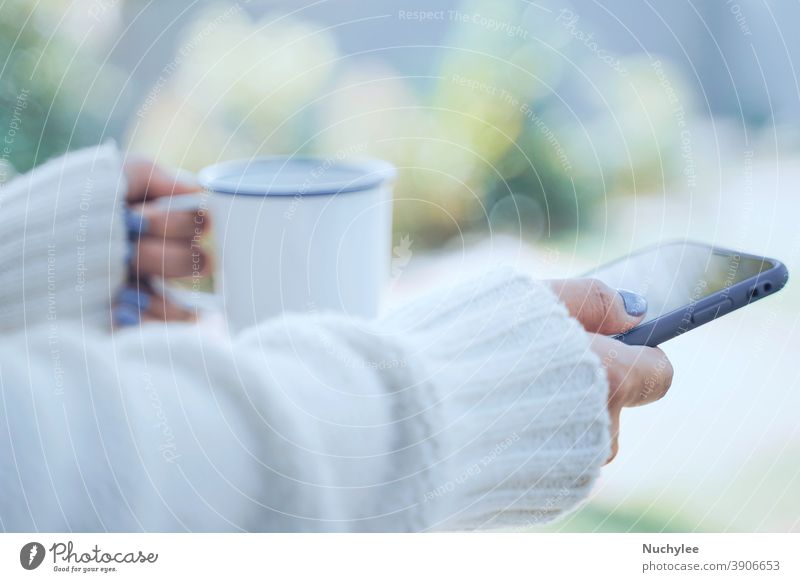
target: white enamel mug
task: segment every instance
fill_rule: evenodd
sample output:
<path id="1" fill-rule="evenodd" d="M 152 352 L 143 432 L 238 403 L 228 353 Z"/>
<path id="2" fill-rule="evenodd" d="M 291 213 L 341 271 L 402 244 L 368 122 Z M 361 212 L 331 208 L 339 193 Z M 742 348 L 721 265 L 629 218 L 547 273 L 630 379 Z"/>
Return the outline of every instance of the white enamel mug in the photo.
<path id="1" fill-rule="evenodd" d="M 221 301 L 231 331 L 238 331 L 285 312 L 317 313 L 333 311 L 361 317 L 374 317 L 389 277 L 391 251 L 392 187 L 397 170 L 388 162 L 371 159 L 357 161 L 319 158 L 276 156 L 224 162 L 205 168 L 197 176 L 205 192 L 201 195 L 211 212 L 216 251 L 216 293 Z"/>

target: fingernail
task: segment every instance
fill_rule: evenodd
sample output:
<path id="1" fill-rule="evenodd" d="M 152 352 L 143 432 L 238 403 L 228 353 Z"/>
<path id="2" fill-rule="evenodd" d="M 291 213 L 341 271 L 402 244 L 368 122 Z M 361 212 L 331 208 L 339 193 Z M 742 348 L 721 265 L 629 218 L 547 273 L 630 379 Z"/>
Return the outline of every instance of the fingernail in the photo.
<path id="1" fill-rule="evenodd" d="M 115 324 L 120 327 L 136 325 L 140 322 L 140 314 L 139 309 L 125 304 L 119 304 L 113 310 L 113 319 Z"/>
<path id="2" fill-rule="evenodd" d="M 648 308 L 647 301 L 644 297 L 636 293 L 623 289 L 619 289 L 618 292 L 621 296 L 623 300 L 626 313 L 629 315 L 638 317 L 645 314 Z"/>
<path id="3" fill-rule="evenodd" d="M 126 209 L 125 212 L 125 222 L 128 235 L 134 237 L 138 237 L 144 234 L 148 231 L 149 223 L 147 219 L 143 214 Z"/>
<path id="4" fill-rule="evenodd" d="M 117 301 L 121 304 L 138 308 L 140 310 L 146 310 L 150 307 L 151 299 L 150 294 L 132 287 L 126 287 L 118 294 Z"/>
<path id="5" fill-rule="evenodd" d="M 131 265 L 132 263 L 135 251 L 134 245 L 136 244 L 130 239 L 126 241 L 125 259 L 125 265 Z"/>

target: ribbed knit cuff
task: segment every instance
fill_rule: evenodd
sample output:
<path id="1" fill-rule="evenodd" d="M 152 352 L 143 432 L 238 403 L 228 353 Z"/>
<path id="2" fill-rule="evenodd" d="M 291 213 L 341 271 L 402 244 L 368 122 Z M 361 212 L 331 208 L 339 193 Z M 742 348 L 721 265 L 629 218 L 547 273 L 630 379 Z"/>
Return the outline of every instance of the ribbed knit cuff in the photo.
<path id="1" fill-rule="evenodd" d="M 0 187 L 0 330 L 10 330 L 45 322 L 55 327 L 61 319 L 81 319 L 89 325 L 108 323 L 110 299 L 124 279 L 125 234 L 122 212 L 126 187 L 121 159 L 114 143 L 100 146 L 81 150 L 50 161 L 31 172 Z"/>
<path id="2" fill-rule="evenodd" d="M 610 451 L 606 377 L 598 359 L 590 350 L 588 335 L 544 285 L 510 269 L 499 269 L 471 282 L 463 283 L 392 314 L 385 324 L 410 335 L 418 365 L 424 365 L 434 394 L 425 395 L 439 418 L 430 435 L 431 462 L 419 507 L 429 529 L 459 529 L 525 527 L 552 519 L 584 500 Z"/>

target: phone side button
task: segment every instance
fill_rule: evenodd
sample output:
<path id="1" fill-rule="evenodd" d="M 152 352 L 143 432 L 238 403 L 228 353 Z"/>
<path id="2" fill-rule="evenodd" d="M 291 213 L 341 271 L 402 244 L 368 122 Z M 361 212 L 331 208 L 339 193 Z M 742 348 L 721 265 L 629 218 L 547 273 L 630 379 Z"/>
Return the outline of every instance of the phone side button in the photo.
<path id="1" fill-rule="evenodd" d="M 692 322 L 696 325 L 701 325 L 707 323 L 720 316 L 731 311 L 733 307 L 733 302 L 730 298 L 726 298 L 708 307 L 702 309 L 692 314 Z"/>

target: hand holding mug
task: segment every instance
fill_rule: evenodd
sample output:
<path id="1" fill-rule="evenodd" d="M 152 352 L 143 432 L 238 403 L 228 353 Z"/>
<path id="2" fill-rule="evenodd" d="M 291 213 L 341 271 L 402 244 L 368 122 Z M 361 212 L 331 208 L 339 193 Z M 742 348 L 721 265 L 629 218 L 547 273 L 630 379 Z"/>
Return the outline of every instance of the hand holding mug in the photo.
<path id="1" fill-rule="evenodd" d="M 194 181 L 178 177 L 166 171 L 150 160 L 142 158 L 129 158 L 123 166 L 128 183 L 126 198 L 126 224 L 129 242 L 129 275 L 127 285 L 118 295 L 114 310 L 114 323 L 118 326 L 132 325 L 144 321 L 186 321 L 194 318 L 194 313 L 181 308 L 153 290 L 149 282 L 152 277 L 168 278 L 183 277 L 208 271 L 209 258 L 197 242 L 206 227 L 207 217 L 196 210 L 171 210 L 168 204 L 154 204 L 158 200 L 197 192 L 200 188 Z"/>

